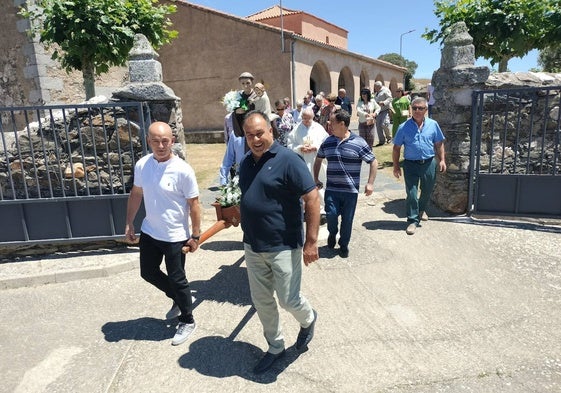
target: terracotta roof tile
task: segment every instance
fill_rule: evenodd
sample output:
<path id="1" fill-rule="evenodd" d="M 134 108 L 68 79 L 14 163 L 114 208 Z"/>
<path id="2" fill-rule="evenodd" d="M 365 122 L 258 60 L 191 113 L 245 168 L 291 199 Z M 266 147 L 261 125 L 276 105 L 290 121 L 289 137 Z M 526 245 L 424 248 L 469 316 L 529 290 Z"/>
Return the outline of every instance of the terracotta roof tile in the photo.
<path id="1" fill-rule="evenodd" d="M 277 4 L 264 10 L 248 16 L 246 19 L 254 21 L 258 21 L 271 18 L 279 17 L 281 8 Z M 282 9 L 283 15 L 290 15 L 294 14 L 303 13 L 302 11 L 292 10 L 287 9 L 283 7 Z"/>

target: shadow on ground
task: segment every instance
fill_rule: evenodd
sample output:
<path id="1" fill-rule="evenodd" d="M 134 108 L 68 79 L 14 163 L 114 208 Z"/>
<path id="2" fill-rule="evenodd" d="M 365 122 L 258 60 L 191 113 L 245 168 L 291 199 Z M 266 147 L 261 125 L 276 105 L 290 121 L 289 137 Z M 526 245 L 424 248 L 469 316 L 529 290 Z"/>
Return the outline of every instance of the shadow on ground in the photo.
<path id="1" fill-rule="evenodd" d="M 252 306 L 246 268 L 241 266 L 245 258 L 241 257 L 234 264 L 221 266 L 219 272 L 208 280 L 194 281 L 190 283 L 192 292 L 195 299 L 193 305 L 194 309 L 205 300 L 229 303 L 240 306 Z M 176 320 L 167 320 L 148 317 L 143 317 L 137 319 L 104 323 L 101 329 L 107 342 L 117 342 L 123 340 L 135 340 L 158 341 L 171 339 L 175 333 Z"/>
<path id="2" fill-rule="evenodd" d="M 208 336 L 195 341 L 189 346 L 188 352 L 181 356 L 178 361 L 181 367 L 194 370 L 204 375 L 217 378 L 224 378 L 234 376 L 238 376 L 257 383 L 268 384 L 275 382 L 280 374 L 299 357 L 300 353 L 293 347 L 288 348 L 285 356 L 275 362 L 271 369 L 260 375 L 253 374 L 253 368 L 264 354 L 259 348 L 251 344 L 234 340 L 230 337 Z"/>
<path id="3" fill-rule="evenodd" d="M 101 329 L 107 342 L 118 342 L 122 340 L 157 341 L 161 341 L 170 339 L 174 336 L 176 329 L 175 323 L 170 325 L 170 321 L 163 320 L 150 317 L 144 317 L 125 321 L 109 322 L 103 325 Z"/>

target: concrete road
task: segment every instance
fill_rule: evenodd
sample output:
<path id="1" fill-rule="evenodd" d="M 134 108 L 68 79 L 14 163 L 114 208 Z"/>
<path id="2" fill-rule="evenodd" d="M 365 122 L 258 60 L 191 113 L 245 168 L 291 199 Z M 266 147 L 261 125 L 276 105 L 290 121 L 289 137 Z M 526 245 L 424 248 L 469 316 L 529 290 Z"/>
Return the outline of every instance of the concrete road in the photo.
<path id="1" fill-rule="evenodd" d="M 391 178 L 379 176 L 373 197 L 360 196 L 348 260 L 325 247 L 327 232 L 323 226 L 320 234 L 321 260 L 305 269 L 302 290 L 319 313 L 316 334 L 309 351 L 299 355 L 294 348 L 270 371 L 258 377 L 250 372 L 266 347 L 259 321 L 251 307 L 239 227 L 226 229 L 202 245 L 202 249 L 188 256 L 187 269 L 196 297 L 195 317 L 199 328 L 183 346 L 170 346 L 176 323 L 163 318 L 170 305 L 167 299 L 139 277 L 136 250 L 70 255 L 29 262 L 24 273 L 18 273 L 13 264 L 0 264 L 0 282 L 14 284 L 22 277 L 58 272 L 62 278 L 57 283 L 0 290 L 0 367 L 2 392 L 388 392 L 404 393 L 445 392 L 561 392 L 561 227 L 499 220 L 474 220 L 463 217 L 449 217 L 433 209 L 428 211 L 431 217 L 412 237 L 405 234 L 404 189 Z M 281 311 L 287 344 L 294 343 L 299 328 L 291 316 Z M 211 225 L 211 210 L 205 212 L 205 225 Z"/>

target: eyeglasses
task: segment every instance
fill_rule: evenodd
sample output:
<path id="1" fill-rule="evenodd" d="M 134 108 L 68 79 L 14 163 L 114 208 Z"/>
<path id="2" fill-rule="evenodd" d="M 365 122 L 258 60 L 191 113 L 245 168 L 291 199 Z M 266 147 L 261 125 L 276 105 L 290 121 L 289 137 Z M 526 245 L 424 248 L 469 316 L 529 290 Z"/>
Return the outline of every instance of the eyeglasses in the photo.
<path id="1" fill-rule="evenodd" d="M 422 111 L 426 110 L 426 107 L 422 107 L 414 106 L 413 105 L 412 110 L 417 111 Z"/>
<path id="2" fill-rule="evenodd" d="M 277 111 L 283 111 L 286 109 L 284 108 L 276 108 Z"/>

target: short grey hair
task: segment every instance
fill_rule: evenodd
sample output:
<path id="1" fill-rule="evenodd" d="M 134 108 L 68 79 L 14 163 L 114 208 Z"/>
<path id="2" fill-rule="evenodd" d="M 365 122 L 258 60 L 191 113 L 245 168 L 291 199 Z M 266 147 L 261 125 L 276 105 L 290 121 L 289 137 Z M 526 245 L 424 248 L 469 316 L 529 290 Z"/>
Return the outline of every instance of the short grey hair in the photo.
<path id="1" fill-rule="evenodd" d="M 382 87 L 383 85 L 381 81 L 377 81 L 373 84 L 378 87 Z"/>
<path id="2" fill-rule="evenodd" d="M 427 104 L 427 100 L 424 97 L 420 96 L 418 96 L 414 98 L 411 103 L 412 106 L 416 104 L 421 104 L 425 106 L 426 108 Z"/>
<path id="3" fill-rule="evenodd" d="M 314 117 L 314 113 L 312 108 L 309 106 L 307 107 L 301 111 L 301 116 L 306 115 L 308 115 L 312 117 L 312 118 Z"/>

